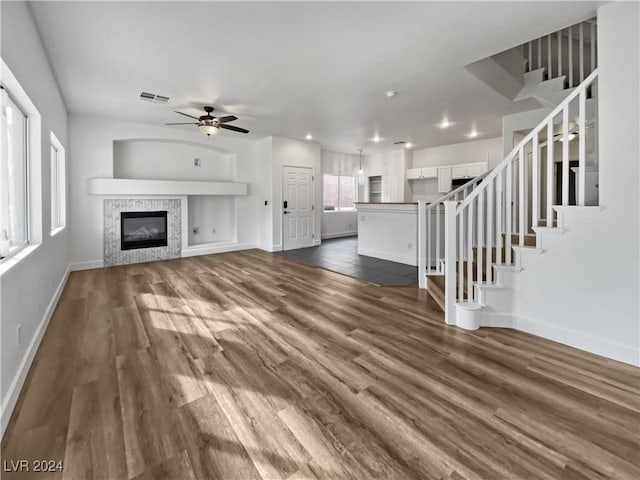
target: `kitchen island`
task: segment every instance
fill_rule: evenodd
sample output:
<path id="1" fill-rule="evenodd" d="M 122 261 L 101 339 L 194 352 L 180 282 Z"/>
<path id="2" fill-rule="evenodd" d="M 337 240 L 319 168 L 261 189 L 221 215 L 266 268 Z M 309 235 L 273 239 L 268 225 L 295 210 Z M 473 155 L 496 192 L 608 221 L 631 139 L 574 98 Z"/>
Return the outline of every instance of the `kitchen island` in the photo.
<path id="1" fill-rule="evenodd" d="M 380 203 L 358 202 L 356 206 L 358 221 L 358 254 L 401 263 L 414 266 L 418 266 L 418 251 L 417 247 L 418 227 L 417 223 L 418 203 Z"/>

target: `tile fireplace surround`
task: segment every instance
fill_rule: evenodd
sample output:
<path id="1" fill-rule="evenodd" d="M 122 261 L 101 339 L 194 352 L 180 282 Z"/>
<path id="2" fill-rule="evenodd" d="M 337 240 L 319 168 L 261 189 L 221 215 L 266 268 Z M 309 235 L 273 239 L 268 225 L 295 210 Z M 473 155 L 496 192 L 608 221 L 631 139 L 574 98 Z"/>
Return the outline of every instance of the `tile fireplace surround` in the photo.
<path id="1" fill-rule="evenodd" d="M 179 258 L 181 254 L 182 242 L 181 219 L 181 200 L 177 199 L 104 199 L 103 204 L 103 226 L 104 266 L 111 266 L 136 263 L 174 258 Z M 167 246 L 146 248 L 131 250 L 121 250 L 120 213 L 124 211 L 160 211 L 167 210 Z"/>

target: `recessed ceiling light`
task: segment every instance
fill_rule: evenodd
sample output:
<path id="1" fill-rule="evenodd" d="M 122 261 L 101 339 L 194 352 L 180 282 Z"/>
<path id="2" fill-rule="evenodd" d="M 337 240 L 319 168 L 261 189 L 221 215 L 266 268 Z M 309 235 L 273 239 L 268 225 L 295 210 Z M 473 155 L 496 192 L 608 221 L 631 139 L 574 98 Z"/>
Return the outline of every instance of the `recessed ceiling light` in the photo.
<path id="1" fill-rule="evenodd" d="M 479 134 L 475 128 L 474 127 L 468 135 L 469 138 L 474 138 L 478 136 Z"/>
<path id="2" fill-rule="evenodd" d="M 375 143 L 379 143 L 381 140 L 381 138 L 377 135 L 373 137 L 372 140 Z"/>
<path id="3" fill-rule="evenodd" d="M 396 96 L 398 92 L 394 90 L 390 90 L 386 92 L 385 93 L 386 97 L 388 98 L 392 98 Z"/>
<path id="4" fill-rule="evenodd" d="M 410 142 L 408 142 L 405 144 L 405 148 L 412 148 L 413 146 L 414 145 Z"/>
<path id="5" fill-rule="evenodd" d="M 445 129 L 451 126 L 451 122 L 445 117 L 439 125 L 440 128 Z"/>
<path id="6" fill-rule="evenodd" d="M 307 139 L 305 140 L 312 140 L 313 138 L 313 136 L 309 133 L 308 133 L 305 138 Z"/>

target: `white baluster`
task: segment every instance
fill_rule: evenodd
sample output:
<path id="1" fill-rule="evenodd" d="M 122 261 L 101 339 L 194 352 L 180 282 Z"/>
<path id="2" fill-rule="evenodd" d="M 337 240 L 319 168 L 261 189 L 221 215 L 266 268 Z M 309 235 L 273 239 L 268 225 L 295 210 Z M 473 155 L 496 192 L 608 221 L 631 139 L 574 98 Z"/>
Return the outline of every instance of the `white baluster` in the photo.
<path id="1" fill-rule="evenodd" d="M 549 78 L 553 78 L 552 59 L 551 53 L 552 49 L 551 44 L 551 35 L 550 33 L 547 37 L 547 61 Z"/>
<path id="2" fill-rule="evenodd" d="M 436 220 L 435 218 L 436 226 L 436 245 L 435 260 L 437 264 L 437 268 L 439 271 L 440 259 L 440 253 L 441 233 L 440 235 L 441 229 L 440 206 L 439 202 L 436 206 Z"/>
<path id="3" fill-rule="evenodd" d="M 487 283 L 493 283 L 492 268 L 491 269 L 492 259 L 492 239 L 494 231 L 493 224 L 494 193 L 494 179 L 491 179 L 487 187 L 487 224 L 486 239 L 487 243 L 486 248 L 486 279 Z"/>
<path id="4" fill-rule="evenodd" d="M 519 245 L 524 247 L 525 221 L 526 212 L 525 208 L 526 206 L 525 199 L 525 181 L 524 176 L 525 172 L 524 153 L 524 146 L 521 146 L 518 155 L 518 185 L 519 203 L 518 207 L 519 233 Z"/>
<path id="5" fill-rule="evenodd" d="M 573 87 L 573 38 L 572 29 L 571 25 L 568 29 L 568 62 L 569 84 L 569 88 Z"/>
<path id="6" fill-rule="evenodd" d="M 496 261 L 498 265 L 502 264 L 502 244 L 503 246 L 502 237 L 503 215 L 503 174 L 501 169 L 497 174 L 496 181 L 496 229 L 495 233 L 496 245 Z"/>
<path id="7" fill-rule="evenodd" d="M 477 231 L 476 252 L 477 250 L 476 267 L 477 265 L 476 274 L 477 282 L 482 283 L 483 279 L 483 268 L 484 264 L 483 259 L 483 252 L 484 240 L 483 242 L 485 216 L 484 215 L 484 189 L 479 190 L 478 199 Z"/>
<path id="8" fill-rule="evenodd" d="M 580 80 L 581 84 L 584 79 L 584 31 L 583 27 L 584 23 L 579 23 L 579 54 Z"/>
<path id="9" fill-rule="evenodd" d="M 557 34 L 557 52 L 558 72 L 558 76 L 562 76 L 562 31 L 558 31 Z"/>
<path id="10" fill-rule="evenodd" d="M 458 301 L 463 303 L 464 299 L 464 247 L 465 243 L 464 230 L 464 216 L 468 209 L 463 209 L 459 215 L 459 242 L 458 265 Z"/>
<path id="11" fill-rule="evenodd" d="M 590 66 L 591 70 L 589 71 L 593 72 L 594 69 L 595 71 L 596 65 L 596 27 L 595 23 L 591 23 L 591 43 L 590 48 L 591 62 Z"/>
<path id="12" fill-rule="evenodd" d="M 468 213 L 467 252 L 467 301 L 469 302 L 473 301 L 473 242 L 474 224 L 475 216 L 474 207 L 475 199 L 468 205 Z"/>
<path id="13" fill-rule="evenodd" d="M 555 168 L 554 159 L 554 126 L 553 119 L 551 119 L 547 125 L 547 203 L 546 207 L 547 211 L 546 219 L 548 228 L 553 227 L 553 219 L 554 187 Z"/>
<path id="14" fill-rule="evenodd" d="M 537 42 L 537 68 L 541 68 L 542 66 L 542 39 L 538 37 Z"/>
<path id="15" fill-rule="evenodd" d="M 536 133 L 533 138 L 532 151 L 532 223 L 533 227 L 537 227 L 538 225 L 540 205 L 539 192 L 540 188 L 539 175 L 539 134 Z"/>
<path id="16" fill-rule="evenodd" d="M 512 162 L 510 161 L 507 165 L 506 177 L 505 180 L 506 184 L 505 199 L 505 264 L 511 264 L 511 245 L 512 209 L 512 181 L 513 177 L 512 170 Z"/>
<path id="17" fill-rule="evenodd" d="M 585 119 L 586 113 L 586 90 L 581 90 L 579 94 L 579 108 L 578 129 L 579 153 L 578 182 L 578 200 L 577 204 L 581 206 L 585 206 L 586 170 L 586 123 Z"/>
<path id="18" fill-rule="evenodd" d="M 562 205 L 566 206 L 569 205 L 569 117 L 568 106 L 565 105 L 562 112 L 562 186 Z"/>
<path id="19" fill-rule="evenodd" d="M 427 240 L 427 248 L 426 255 L 427 253 L 426 267 L 427 271 L 431 273 L 432 271 L 432 240 L 433 232 L 431 223 L 431 219 L 433 211 L 433 208 L 426 207 L 427 234 L 426 232 L 427 237 L 426 242 Z"/>
<path id="20" fill-rule="evenodd" d="M 419 287 L 423 289 L 426 288 L 426 253 L 427 243 L 426 238 L 428 235 L 426 221 L 426 216 L 427 212 L 424 200 L 418 200 L 418 226 L 417 224 L 418 231 L 418 273 Z"/>
<path id="21" fill-rule="evenodd" d="M 445 322 L 448 324 L 455 324 L 456 283 L 456 208 L 457 202 L 453 201 L 445 201 L 444 206 L 445 220 L 444 218 L 445 238 L 444 251 L 445 257 Z"/>

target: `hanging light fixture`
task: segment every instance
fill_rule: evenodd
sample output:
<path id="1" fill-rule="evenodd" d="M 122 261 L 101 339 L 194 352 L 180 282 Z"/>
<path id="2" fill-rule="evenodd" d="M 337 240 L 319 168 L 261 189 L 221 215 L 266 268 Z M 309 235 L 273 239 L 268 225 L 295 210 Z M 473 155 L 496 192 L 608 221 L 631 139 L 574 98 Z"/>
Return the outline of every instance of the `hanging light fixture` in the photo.
<path id="1" fill-rule="evenodd" d="M 357 177 L 358 183 L 361 186 L 365 184 L 365 176 L 364 171 L 362 165 L 362 148 L 358 148 L 359 156 L 359 169 L 357 173 Z"/>

